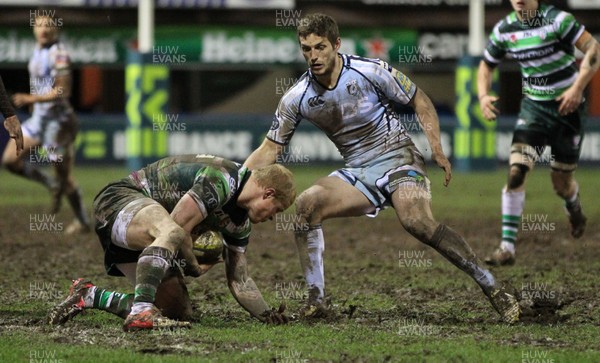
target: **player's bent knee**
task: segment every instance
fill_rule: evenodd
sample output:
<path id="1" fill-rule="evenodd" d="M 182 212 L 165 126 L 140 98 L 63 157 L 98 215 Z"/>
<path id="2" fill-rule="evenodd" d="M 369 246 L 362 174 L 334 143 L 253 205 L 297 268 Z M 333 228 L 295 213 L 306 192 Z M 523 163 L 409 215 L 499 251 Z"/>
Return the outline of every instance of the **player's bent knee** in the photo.
<path id="1" fill-rule="evenodd" d="M 174 223 L 165 231 L 166 235 L 166 243 L 172 246 L 174 251 L 178 250 L 185 240 L 188 235 L 186 231 L 177 224 Z"/>
<path id="2" fill-rule="evenodd" d="M 317 201 L 318 199 L 316 191 L 310 189 L 314 188 L 310 188 L 302 193 L 297 197 L 295 205 L 296 209 L 296 213 L 300 218 L 304 222 L 311 223 L 317 219 L 318 219 L 317 213 L 318 209 Z"/>
<path id="3" fill-rule="evenodd" d="M 522 164 L 515 164 L 511 165 L 507 184 L 509 189 L 516 189 L 520 187 L 524 184 L 526 175 L 529 170 L 529 166 Z"/>
<path id="4" fill-rule="evenodd" d="M 572 172 L 568 172 L 556 171 L 553 170 L 551 173 L 551 178 L 553 186 L 555 193 L 561 197 L 566 198 L 571 196 L 574 182 Z"/>
<path id="5" fill-rule="evenodd" d="M 163 315 L 172 319 L 183 320 L 187 321 L 191 320 L 192 310 L 191 304 L 188 291 L 182 276 L 181 274 L 174 269 L 170 269 L 168 273 L 163 279 L 157 290 L 155 297 L 155 306 L 160 309 Z"/>

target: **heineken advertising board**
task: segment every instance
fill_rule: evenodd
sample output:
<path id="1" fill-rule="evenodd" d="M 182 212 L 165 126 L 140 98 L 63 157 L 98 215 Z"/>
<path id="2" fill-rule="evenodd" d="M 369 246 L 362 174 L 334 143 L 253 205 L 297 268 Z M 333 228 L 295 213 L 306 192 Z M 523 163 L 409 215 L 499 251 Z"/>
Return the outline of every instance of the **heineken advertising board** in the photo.
<path id="1" fill-rule="evenodd" d="M 281 23 L 281 26 L 263 27 L 196 27 L 192 26 L 174 27 L 157 27 L 155 34 L 155 45 L 152 50 L 153 62 L 167 64 L 173 67 L 219 64 L 258 65 L 283 64 L 304 64 L 294 29 Z M 136 29 L 115 27 L 70 29 L 67 24 L 61 31 L 61 39 L 70 52 L 74 64 L 125 65 L 127 49 L 134 46 L 136 39 Z M 418 34 L 414 30 L 362 29 L 345 29 L 346 36 L 342 38 L 342 52 L 363 56 L 383 59 L 393 63 L 398 62 L 402 56 L 411 55 L 416 49 Z M 36 44 L 30 27 L 16 29 L 10 28 L 0 28 L 0 64 L 26 64 Z"/>

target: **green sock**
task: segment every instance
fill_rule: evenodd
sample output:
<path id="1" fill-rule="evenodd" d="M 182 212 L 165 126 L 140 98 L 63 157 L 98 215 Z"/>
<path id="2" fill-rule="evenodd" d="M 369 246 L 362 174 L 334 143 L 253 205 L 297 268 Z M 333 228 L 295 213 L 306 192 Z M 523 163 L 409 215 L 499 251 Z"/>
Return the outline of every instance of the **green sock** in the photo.
<path id="1" fill-rule="evenodd" d="M 92 308 L 107 311 L 123 318 L 125 318 L 130 312 L 134 296 L 133 294 L 124 294 L 117 292 L 109 291 L 96 287 L 93 298 L 93 304 Z"/>
<path id="2" fill-rule="evenodd" d="M 517 239 L 517 235 L 521 222 L 521 218 L 524 207 L 525 197 L 525 191 L 517 192 L 511 192 L 504 190 L 502 192 L 502 238 L 500 247 L 513 253 L 515 252 L 515 244 Z"/>
<path id="3" fill-rule="evenodd" d="M 143 250 L 138 260 L 136 272 L 136 280 L 134 304 L 132 313 L 137 313 L 138 307 L 142 306 L 146 307 L 154 303 L 156 291 L 171 263 L 173 258 L 173 253 L 165 248 L 154 246 L 150 246 Z"/>

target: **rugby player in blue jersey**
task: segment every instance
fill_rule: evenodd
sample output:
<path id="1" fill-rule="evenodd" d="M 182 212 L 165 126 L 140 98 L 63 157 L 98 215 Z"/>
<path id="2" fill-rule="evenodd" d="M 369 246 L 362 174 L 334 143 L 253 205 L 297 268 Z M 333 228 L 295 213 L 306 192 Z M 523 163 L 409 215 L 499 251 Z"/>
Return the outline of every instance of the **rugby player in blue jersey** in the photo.
<path id="1" fill-rule="evenodd" d="M 17 93 L 12 97 L 16 107 L 33 106 L 32 116 L 22 124 L 25 151 L 18 157 L 12 139 L 2 156 L 2 164 L 15 174 L 40 183 L 47 187 L 53 194 L 52 213 L 58 212 L 62 196 L 65 195 L 76 217 L 74 221 L 65 228 L 67 234 L 91 231 L 89 218 L 83 204 L 81 192 L 72 174 L 74 158 L 74 143 L 78 128 L 78 122 L 69 101 L 71 90 L 70 60 L 67 51 L 58 40 L 58 22 L 54 18 L 45 15 L 35 17 L 34 34 L 37 44 L 28 65 L 30 77 L 30 93 Z M 35 166 L 36 162 L 52 165 L 56 172 L 56 177 L 48 175 Z M 44 155 L 36 155 L 41 151 Z M 29 162 L 24 161 L 27 156 Z"/>
<path id="2" fill-rule="evenodd" d="M 476 281 L 504 321 L 513 323 L 519 319 L 520 311 L 516 298 L 503 287 L 483 265 L 463 238 L 451 228 L 436 221 L 432 216 L 429 180 L 426 173 L 424 159 L 413 143 L 394 109 L 394 104 L 408 105 L 414 109 L 431 148 L 432 160 L 445 171 L 444 186 L 451 180 L 451 166 L 442 149 L 440 141 L 439 121 L 434 107 L 427 95 L 402 73 L 383 61 L 339 53 L 341 42 L 337 25 L 334 19 L 324 14 L 311 14 L 301 20 L 297 30 L 300 47 L 309 69 L 281 99 L 270 130 L 261 146 L 250 155 L 245 164 L 252 169 L 276 162 L 278 156 L 289 142 L 299 122 L 305 119 L 317 126 L 335 143 L 347 166 L 319 180 L 296 199 L 296 212 L 310 227 L 306 230 L 297 230 L 295 236 L 302 267 L 309 291 L 306 315 L 317 316 L 325 312 L 323 252 L 325 244 L 321 224 L 325 219 L 368 215 L 375 216 L 379 210 L 391 205 L 395 210 L 402 226 L 417 239 L 433 248 Z"/>
<path id="3" fill-rule="evenodd" d="M 579 196 L 579 187 L 573 175 L 578 163 L 583 137 L 584 89 L 600 66 L 600 45 L 571 14 L 550 5 L 542 4 L 537 0 L 510 0 L 514 11 L 495 25 L 479 67 L 478 78 L 478 94 L 482 113 L 488 120 L 495 120 L 499 111 L 494 104 L 499 98 L 490 94 L 492 71 L 506 57 L 518 61 L 521 67 L 523 96 L 519 115 L 514 131 L 510 152 L 508 180 L 502 191 L 502 237 L 500 246 L 485 261 L 492 265 L 512 265 L 515 261 L 515 245 L 525 201 L 525 184 L 527 175 L 537 161 L 545 161 L 540 158 L 547 145 L 551 147 L 551 156 L 546 160 L 552 168 L 551 179 L 555 193 L 564 200 L 573 238 L 580 238 L 584 233 L 587 219 L 583 213 Z M 578 70 L 574 53 L 575 47 L 585 54 Z"/>

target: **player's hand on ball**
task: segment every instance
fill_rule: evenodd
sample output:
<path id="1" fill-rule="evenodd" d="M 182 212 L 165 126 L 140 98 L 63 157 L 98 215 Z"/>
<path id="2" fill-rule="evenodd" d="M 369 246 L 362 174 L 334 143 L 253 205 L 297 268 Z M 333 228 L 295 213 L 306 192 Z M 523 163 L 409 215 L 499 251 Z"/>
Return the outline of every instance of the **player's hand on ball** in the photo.
<path id="1" fill-rule="evenodd" d="M 276 311 L 275 307 L 270 310 L 265 310 L 261 315 L 265 323 L 278 325 L 287 324 L 289 321 L 288 317 L 284 313 L 286 307 L 285 303 L 282 303 Z"/>
<path id="2" fill-rule="evenodd" d="M 183 271 L 185 276 L 198 277 L 200 276 L 207 271 L 208 271 L 208 269 L 204 270 L 201 265 L 199 265 L 195 260 L 194 262 L 196 263 L 186 263 L 184 267 L 183 266 Z"/>

